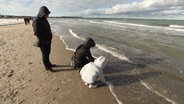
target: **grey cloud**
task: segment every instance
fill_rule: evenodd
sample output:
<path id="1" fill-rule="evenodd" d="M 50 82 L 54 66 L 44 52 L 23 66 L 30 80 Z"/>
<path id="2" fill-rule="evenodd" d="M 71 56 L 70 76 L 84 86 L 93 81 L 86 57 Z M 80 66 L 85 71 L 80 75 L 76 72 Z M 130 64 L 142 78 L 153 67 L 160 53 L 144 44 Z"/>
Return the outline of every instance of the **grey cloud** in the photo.
<path id="1" fill-rule="evenodd" d="M 155 15 L 159 16 L 164 15 L 164 16 L 169 15 L 183 15 L 184 5 L 184 0 L 169 0 L 171 1 L 165 0 L 145 0 L 141 2 L 134 2 L 130 4 L 120 4 L 110 7 L 112 8 L 107 8 L 102 10 L 102 9 L 91 10 L 85 11 L 83 12 L 89 15 L 97 14 L 104 15 L 118 15 L 141 16 L 157 16 Z"/>
<path id="2" fill-rule="evenodd" d="M 36 15 L 40 6 L 44 5 L 48 7 L 51 11 L 51 15 L 62 15 L 66 14 L 73 15 L 90 15 L 88 16 L 95 15 L 115 15 L 136 16 L 156 16 L 177 15 L 184 15 L 184 0 L 142 0 L 144 1 L 139 0 L 136 2 L 131 3 L 127 4 L 119 4 L 118 2 L 122 1 L 120 0 L 10 0 L 0 0 L 0 12 L 12 14 L 30 15 Z"/>

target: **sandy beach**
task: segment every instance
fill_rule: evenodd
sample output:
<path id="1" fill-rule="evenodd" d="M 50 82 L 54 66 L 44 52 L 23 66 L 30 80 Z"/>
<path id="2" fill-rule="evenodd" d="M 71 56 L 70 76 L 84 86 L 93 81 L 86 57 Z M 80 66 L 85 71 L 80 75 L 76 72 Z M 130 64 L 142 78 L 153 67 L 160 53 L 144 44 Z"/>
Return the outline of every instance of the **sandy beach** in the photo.
<path id="1" fill-rule="evenodd" d="M 94 89 L 90 89 L 86 86 L 84 84 L 80 78 L 79 71 L 71 69 L 68 65 L 73 52 L 65 49 L 65 46 L 56 34 L 53 38 L 51 54 L 51 62 L 60 66 L 55 68 L 56 72 L 50 72 L 45 70 L 41 60 L 41 53 L 39 48 L 33 46 L 33 38 L 34 40 L 33 31 L 31 25 L 26 26 L 23 24 L 14 25 L 2 26 L 0 28 L 0 88 L 0 103 L 3 104 L 115 104 L 117 103 L 115 99 L 110 92 L 108 86 L 104 86 Z"/>

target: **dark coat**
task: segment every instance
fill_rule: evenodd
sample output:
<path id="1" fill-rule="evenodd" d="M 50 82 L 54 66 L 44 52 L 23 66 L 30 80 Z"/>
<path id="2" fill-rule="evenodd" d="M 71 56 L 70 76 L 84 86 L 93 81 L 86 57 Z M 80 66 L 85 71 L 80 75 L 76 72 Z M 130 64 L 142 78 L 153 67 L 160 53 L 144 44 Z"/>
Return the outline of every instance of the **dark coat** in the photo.
<path id="1" fill-rule="evenodd" d="M 93 39 L 89 38 L 84 42 L 84 44 L 78 46 L 73 56 L 72 55 L 72 59 L 74 62 L 74 67 L 76 67 L 80 68 L 84 66 L 86 64 L 90 62 L 94 61 L 94 59 L 91 54 L 90 49 L 90 48 L 95 46 L 95 41 L 94 43 Z"/>
<path id="2" fill-rule="evenodd" d="M 76 50 L 76 53 L 75 51 L 74 56 L 78 61 L 83 62 L 86 60 L 93 61 L 94 61 L 94 59 L 91 54 L 90 49 L 84 45 L 80 45 Z"/>
<path id="3" fill-rule="evenodd" d="M 41 7 L 38 14 L 36 18 L 33 22 L 32 27 L 33 25 L 34 35 L 35 35 L 37 36 L 41 44 L 44 44 L 51 43 L 52 38 L 52 34 L 49 22 L 47 20 L 44 16 L 50 13 L 50 11 L 44 6 L 42 7 Z"/>

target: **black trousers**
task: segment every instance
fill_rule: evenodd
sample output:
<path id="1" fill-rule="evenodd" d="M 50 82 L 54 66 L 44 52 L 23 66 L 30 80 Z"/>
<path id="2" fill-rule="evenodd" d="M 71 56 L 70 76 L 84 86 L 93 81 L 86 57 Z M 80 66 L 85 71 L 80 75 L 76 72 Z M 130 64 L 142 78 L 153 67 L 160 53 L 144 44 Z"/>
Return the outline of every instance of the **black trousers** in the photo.
<path id="1" fill-rule="evenodd" d="M 41 44 L 40 47 L 42 55 L 42 60 L 45 67 L 46 68 L 50 68 L 51 67 L 51 63 L 49 58 L 51 49 L 51 43 L 47 44 Z"/>

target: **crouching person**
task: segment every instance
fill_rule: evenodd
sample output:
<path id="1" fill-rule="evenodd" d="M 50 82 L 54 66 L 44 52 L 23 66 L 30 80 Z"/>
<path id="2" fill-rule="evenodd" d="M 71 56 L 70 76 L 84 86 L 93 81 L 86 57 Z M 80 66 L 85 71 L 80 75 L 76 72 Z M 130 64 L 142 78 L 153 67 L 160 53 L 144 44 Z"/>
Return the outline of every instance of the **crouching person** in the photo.
<path id="1" fill-rule="evenodd" d="M 75 69 L 79 69 L 79 70 L 85 65 L 90 62 L 93 62 L 94 60 L 93 56 L 91 55 L 90 48 L 95 47 L 95 43 L 93 39 L 91 38 L 87 38 L 85 42 L 82 44 L 78 46 L 71 59 L 71 63 L 70 63 L 73 68 Z"/>
<path id="2" fill-rule="evenodd" d="M 98 57 L 97 60 L 96 58 L 94 62 L 91 62 L 87 64 L 83 67 L 82 68 L 80 72 L 81 78 L 84 82 L 86 86 L 87 84 L 89 88 L 96 88 L 97 86 L 97 84 L 95 83 L 98 79 L 104 83 L 105 83 L 105 79 L 104 77 L 103 70 L 107 61 L 106 62 L 106 58 L 103 56 Z"/>

